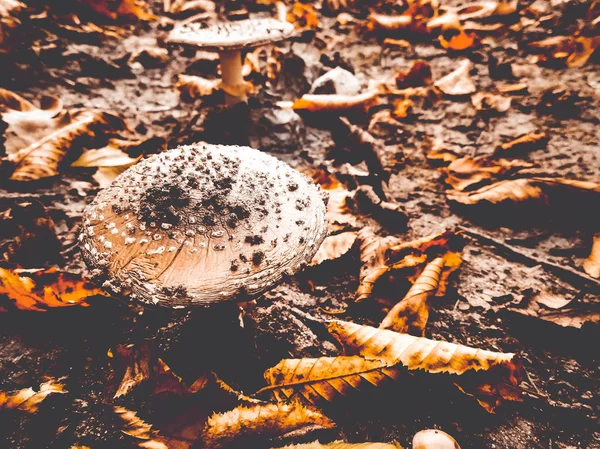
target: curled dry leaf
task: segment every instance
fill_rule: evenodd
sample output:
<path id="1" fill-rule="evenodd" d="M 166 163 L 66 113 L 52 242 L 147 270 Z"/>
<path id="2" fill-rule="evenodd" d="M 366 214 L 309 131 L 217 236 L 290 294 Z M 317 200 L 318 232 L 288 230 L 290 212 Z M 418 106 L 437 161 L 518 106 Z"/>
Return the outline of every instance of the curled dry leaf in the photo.
<path id="1" fill-rule="evenodd" d="M 218 79 L 207 79 L 202 77 L 190 75 L 185 75 L 178 75 L 178 79 L 175 87 L 179 92 L 182 98 L 182 99 L 190 101 L 206 96 L 211 95 L 214 91 L 218 89 L 221 81 Z"/>
<path id="2" fill-rule="evenodd" d="M 519 160 L 495 159 L 488 157 L 464 157 L 455 160 L 444 170 L 445 174 L 444 182 L 451 186 L 458 191 L 463 191 L 475 185 L 481 186 L 481 182 L 491 183 L 508 177 L 516 173 L 520 170 L 533 167 L 534 164 Z"/>
<path id="3" fill-rule="evenodd" d="M 5 160 L 15 167 L 10 179 L 17 181 L 31 181 L 58 175 L 60 165 L 71 149 L 109 133 L 128 131 L 127 125 L 121 118 L 107 113 L 86 110 L 66 111 L 57 99 L 49 97 L 42 97 L 42 107 L 38 108 L 26 100 L 11 92 L 0 89 L 0 115 L 8 125 L 5 145 L 7 153 Z"/>
<path id="4" fill-rule="evenodd" d="M 362 94 L 352 96 L 332 94 L 304 94 L 301 98 L 294 101 L 291 107 L 296 110 L 304 110 L 314 112 L 335 112 L 340 113 L 355 109 L 361 109 L 365 110 L 378 104 L 378 99 L 379 91 L 375 90 L 366 92 Z"/>
<path id="5" fill-rule="evenodd" d="M 553 197 L 558 194 L 561 196 L 570 194 L 575 195 L 590 194 L 596 196 L 600 191 L 600 184 L 592 182 L 555 178 L 545 178 L 533 177 L 510 180 L 506 180 L 495 183 L 470 192 L 450 191 L 446 195 L 450 201 L 464 205 L 514 203 L 522 203 L 535 201 L 546 205 L 550 203 Z"/>
<path id="6" fill-rule="evenodd" d="M 359 355 L 365 359 L 386 361 L 390 366 L 401 365 L 410 370 L 422 370 L 432 373 L 445 373 L 462 375 L 468 372 L 487 372 L 472 384 L 473 378 L 465 379 L 465 382 L 455 381 L 460 390 L 475 397 L 484 408 L 491 413 L 504 401 L 522 401 L 521 392 L 518 387 L 523 376 L 523 368 L 513 353 L 494 352 L 446 342 L 428 339 L 352 323 L 335 320 L 328 325 L 329 332 L 336 337 L 349 353 Z"/>
<path id="7" fill-rule="evenodd" d="M 436 81 L 435 86 L 439 88 L 444 94 L 451 96 L 461 96 L 471 94 L 476 91 L 476 87 L 470 75 L 472 64 L 469 60 L 463 60 L 459 65 L 457 69 Z"/>
<path id="8" fill-rule="evenodd" d="M 521 154 L 540 149 L 546 146 L 546 145 L 549 140 L 549 136 L 543 131 L 539 131 L 523 135 L 515 139 L 500 145 L 496 148 L 495 153 L 501 155 L 508 154 L 512 155 L 517 154 Z"/>
<path id="9" fill-rule="evenodd" d="M 586 273 L 595 278 L 600 278 L 600 234 L 596 234 L 593 239 L 592 249 L 589 256 L 584 262 L 583 267 Z"/>
<path id="10" fill-rule="evenodd" d="M 316 442 L 294 445 L 289 445 L 278 449 L 403 449 L 398 443 L 379 443 L 375 442 L 355 443 L 348 443 L 340 441 L 335 441 L 328 444 L 322 444 L 316 440 Z"/>
<path id="11" fill-rule="evenodd" d="M 553 36 L 542 40 L 535 42 L 529 44 L 529 48 L 539 54 L 538 61 L 557 61 L 564 64 L 568 67 L 575 68 L 584 66 L 592 55 L 600 45 L 600 36 L 594 36 L 590 37 L 582 36 L 577 37 L 569 36 Z"/>
<path id="12" fill-rule="evenodd" d="M 107 296 L 109 295 L 78 275 L 66 272 L 60 272 L 55 269 L 39 270 L 11 270 L 0 267 L 0 295 L 6 295 L 11 305 L 21 310 L 43 312 L 50 308 L 77 306 L 89 306 L 85 299 L 92 296 Z"/>
<path id="13" fill-rule="evenodd" d="M 108 146 L 98 149 L 86 150 L 76 161 L 71 164 L 74 167 L 128 167 L 136 163 L 141 157 L 133 158 L 119 148 L 120 139 L 111 139 Z"/>
<path id="14" fill-rule="evenodd" d="M 440 296 L 445 293 L 447 280 L 450 274 L 458 268 L 462 261 L 459 253 L 450 252 L 442 257 L 437 257 L 426 265 L 424 269 L 403 299 L 390 310 L 382 322 L 380 328 L 413 335 L 423 336 L 429 315 L 429 299 L 436 294 Z"/>
<path id="15" fill-rule="evenodd" d="M 358 224 L 357 216 L 353 215 L 346 202 L 350 196 L 350 192 L 331 174 L 324 170 L 318 170 L 312 174 L 312 177 L 328 195 L 327 209 L 328 227 L 330 233 L 344 230 L 349 227 L 354 229 Z"/>
<path id="16" fill-rule="evenodd" d="M 289 403 L 273 403 L 248 407 L 241 406 L 237 408 L 221 414 L 215 414 L 208 419 L 208 423 L 202 434 L 203 447 L 207 449 L 220 449 L 241 438 L 253 437 L 270 438 L 283 435 L 290 432 L 310 426 L 317 426 L 323 428 L 332 428 L 336 425 L 329 419 L 316 410 L 302 404 L 298 401 L 293 401 Z"/>
<path id="17" fill-rule="evenodd" d="M 350 251 L 353 246 L 357 238 L 357 232 L 342 232 L 342 233 L 326 237 L 310 264 L 310 266 L 314 266 L 319 265 L 325 261 L 338 259 Z"/>
<path id="18" fill-rule="evenodd" d="M 198 392 L 207 385 L 209 378 L 207 374 L 200 376 L 190 387 L 186 386 L 181 378 L 171 371 L 161 358 L 156 357 L 148 344 L 144 344 L 140 346 L 130 345 L 118 345 L 115 350 L 108 352 L 115 366 L 116 376 L 121 379 L 113 398 L 125 396 L 135 388 L 143 385 L 147 386 L 150 396 L 162 393 L 172 393 L 181 396 Z"/>
<path id="19" fill-rule="evenodd" d="M 141 20 L 150 20 L 154 18 L 152 14 L 148 12 L 148 8 L 144 1 L 140 0 L 118 0 L 114 1 L 108 0 L 77 0 L 81 3 L 89 7 L 99 14 L 113 20 L 116 20 L 120 18 L 133 18 Z"/>
<path id="20" fill-rule="evenodd" d="M 478 92 L 471 97 L 471 101 L 475 108 L 480 111 L 487 111 L 494 110 L 502 113 L 508 111 L 510 108 L 512 100 L 510 97 L 506 97 L 501 95 L 497 95 L 489 93 Z"/>
<path id="21" fill-rule="evenodd" d="M 28 388 L 13 392 L 6 392 L 0 391 L 0 412 L 7 410 L 17 410 L 22 412 L 31 413 L 37 412 L 39 406 L 49 395 L 56 394 L 65 394 L 64 385 L 55 380 L 49 380 L 41 384 L 38 391 L 33 390 L 33 388 Z"/>

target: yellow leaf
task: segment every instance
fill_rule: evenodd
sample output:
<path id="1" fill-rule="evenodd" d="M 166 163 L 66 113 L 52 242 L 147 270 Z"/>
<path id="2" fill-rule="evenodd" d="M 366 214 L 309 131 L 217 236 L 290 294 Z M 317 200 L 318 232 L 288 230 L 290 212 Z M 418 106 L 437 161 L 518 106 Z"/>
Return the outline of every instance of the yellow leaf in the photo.
<path id="1" fill-rule="evenodd" d="M 42 312 L 49 308 L 77 306 L 90 306 L 85 300 L 89 297 L 98 295 L 109 296 L 104 291 L 96 287 L 86 280 L 77 275 L 65 272 L 59 272 L 55 269 L 39 270 L 32 272 L 27 272 L 0 268 L 0 294 L 6 295 L 12 304 L 21 310 L 26 310 Z"/>
<path id="2" fill-rule="evenodd" d="M 318 20 L 317 14 L 313 6 L 307 3 L 295 2 L 291 11 L 287 13 L 287 21 L 294 24 L 297 29 L 315 29 L 320 27 L 319 18 Z"/>
<path id="3" fill-rule="evenodd" d="M 10 393 L 0 391 L 0 412 L 7 410 L 16 410 L 29 413 L 34 413 L 38 410 L 40 403 L 50 395 L 55 394 L 62 394 L 66 393 L 62 384 L 53 380 L 50 380 L 40 385 L 39 391 L 34 391 L 31 387 Z"/>

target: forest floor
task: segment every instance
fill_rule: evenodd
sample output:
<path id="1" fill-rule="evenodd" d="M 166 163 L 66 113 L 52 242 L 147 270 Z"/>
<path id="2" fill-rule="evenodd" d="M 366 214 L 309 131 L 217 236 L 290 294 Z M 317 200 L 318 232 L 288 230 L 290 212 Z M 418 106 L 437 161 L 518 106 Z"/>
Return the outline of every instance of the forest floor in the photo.
<path id="1" fill-rule="evenodd" d="M 598 315 L 600 283 L 582 270 L 583 260 L 589 255 L 600 212 L 576 203 L 563 210 L 521 207 L 459 207 L 448 202 L 442 172 L 427 160 L 427 151 L 437 139 L 458 156 L 490 155 L 498 145 L 528 133 L 544 131 L 550 140 L 522 157 L 553 177 L 600 181 L 600 58 L 592 58 L 584 67 L 568 68 L 537 64 L 523 43 L 552 34 L 571 35 L 590 5 L 585 2 L 536 1 L 552 18 L 525 29 L 506 33 L 486 46 L 461 52 L 448 51 L 427 41 L 415 42 L 408 48 L 382 48 L 381 39 L 335 23 L 337 19 L 321 16 L 321 30 L 304 32 L 301 37 L 278 45 L 284 52 L 279 80 L 252 93 L 247 118 L 245 107 L 226 113 L 220 92 L 194 102 L 183 102 L 175 86 L 177 74 L 215 78 L 218 62 L 198 59 L 194 51 L 170 46 L 168 59 L 155 68 L 126 62 L 141 48 L 164 45 L 169 26 L 160 20 L 127 25 L 119 39 L 66 31 L 47 17 L 23 23 L 32 32 L 32 49 L 3 57 L 0 85 L 36 103 L 44 95 L 54 95 L 68 108 L 95 108 L 120 115 L 143 136 L 157 138 L 151 152 L 195 142 L 248 143 L 304 171 L 324 167 L 341 174 L 340 164 L 331 162 L 335 140 L 331 130 L 334 119 L 325 113 L 279 114 L 274 103 L 303 96 L 317 77 L 338 65 L 351 70 L 365 89 L 374 81 L 389 79 L 419 59 L 429 62 L 435 80 L 451 72 L 466 58 L 472 62 L 471 76 L 479 91 L 488 91 L 501 83 L 525 83 L 528 92 L 512 95 L 512 105 L 505 113 L 485 114 L 475 108 L 469 97 L 443 97 L 433 105 L 415 103 L 409 116 L 375 133 L 385 142 L 384 153 L 397 161 L 383 189 L 388 201 L 399 204 L 409 219 L 408 230 L 392 229 L 372 218 L 361 217 L 359 227 L 370 225 L 380 234 L 393 234 L 407 241 L 446 230 L 463 230 L 466 243 L 461 267 L 451 279 L 445 296 L 434 299 L 425 336 L 489 350 L 518 353 L 527 372 L 525 402 L 505 405 L 490 415 L 474 400 L 433 377 L 417 375 L 346 402 L 332 412 L 339 427 L 320 436 L 321 442 L 334 440 L 398 442 L 408 448 L 413 434 L 424 428 L 440 428 L 454 436 L 463 449 L 490 448 L 539 449 L 600 448 L 600 361 L 598 324 L 563 326 L 508 309 L 542 293 L 570 300 L 567 316 Z M 235 305 L 185 311 L 145 310 L 129 305 L 126 299 L 90 298 L 90 307 L 57 308 L 43 313 L 16 311 L 0 313 L 0 391 L 39 385 L 46 378 L 62 379 L 68 394 L 52 396 L 32 415 L 0 413 L 0 447 L 13 449 L 68 448 L 80 444 L 94 449 L 135 447 L 135 442 L 120 431 L 112 406 L 119 404 L 136 410 L 151 423 L 152 413 L 139 397 L 112 400 L 110 349 L 117 345 L 151 340 L 165 363 L 188 383 L 208 368 L 239 390 L 249 394 L 263 387 L 263 372 L 281 359 L 338 354 L 338 349 L 319 323 L 332 317 L 324 311 L 341 311 L 335 318 L 377 326 L 384 314 L 374 301 L 354 303 L 361 264 L 357 247 L 341 258 L 310 268 L 261 297 L 242 314 L 243 328 Z M 57 262 L 32 269 L 53 266 L 75 273 L 88 273 L 75 244 L 83 210 L 100 189 L 92 177 L 94 169 L 67 168 L 57 177 L 20 186 L 3 181 L 0 192 L 0 211 L 37 199 L 50 211 L 63 247 Z M 493 60 L 512 65 L 514 80 L 500 79 L 492 71 Z M 353 182 L 361 183 L 362 165 L 352 174 L 339 175 L 351 191 Z M 553 90 L 565 103 L 541 107 Z M 369 117 L 357 113 L 351 120 L 366 130 Z M 247 119 L 247 124 L 226 129 L 224 123 Z M 251 447 L 277 447 L 272 442 Z M 520 11 L 533 2 L 521 1 Z"/>

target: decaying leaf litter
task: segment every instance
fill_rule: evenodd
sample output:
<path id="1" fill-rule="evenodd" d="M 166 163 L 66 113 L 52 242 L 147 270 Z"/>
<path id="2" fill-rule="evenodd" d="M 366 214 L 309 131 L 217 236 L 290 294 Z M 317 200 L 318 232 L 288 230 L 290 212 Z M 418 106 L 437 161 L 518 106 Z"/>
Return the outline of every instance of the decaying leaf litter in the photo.
<path id="1" fill-rule="evenodd" d="M 417 297 L 419 307 L 407 309 L 421 318 L 426 307 L 425 337 L 503 354 L 516 353 L 524 368 L 518 403 L 502 401 L 491 416 L 467 393 L 503 391 L 480 375 L 400 371 L 401 380 L 338 398 L 320 411 L 309 404 L 303 424 L 326 424 L 308 434 L 291 434 L 290 439 L 256 443 L 268 448 L 315 440 L 396 441 L 408 448 L 413 434 L 427 426 L 445 429 L 465 447 L 597 447 L 599 435 L 594 430 L 598 389 L 597 353 L 590 342 L 597 338 L 598 304 L 597 258 L 598 184 L 597 122 L 598 86 L 594 4 L 568 2 L 557 8 L 545 2 L 502 4 L 500 17 L 482 7 L 479 17 L 454 18 L 451 10 L 427 27 L 432 12 L 428 4 L 398 5 L 325 2 L 322 9 L 288 5 L 289 18 L 306 30 L 293 42 L 246 57 L 247 80 L 252 83 L 249 124 L 227 129 L 221 125 L 245 118 L 244 108 L 224 112 L 219 92 L 187 104 L 175 87 L 180 75 L 217 79 L 217 58 L 160 44 L 170 26 L 160 1 L 150 6 L 155 18 L 136 2 L 123 1 L 118 11 L 99 2 L 89 11 L 81 1 L 67 11 L 56 8 L 45 11 L 32 1 L 26 14 L 2 20 L 11 32 L 1 43 L 8 69 L 2 72 L 2 87 L 33 103 L 39 119 L 66 125 L 83 117 L 83 124 L 101 125 L 96 133 L 80 127 L 39 136 L 30 129 L 20 137 L 31 139 L 32 155 L 47 155 L 57 137 L 64 155 L 47 180 L 8 179 L 18 173 L 8 151 L 3 162 L 2 229 L 3 279 L 11 279 L 12 293 L 2 297 L 2 398 L 39 391 L 38 413 L 4 410 L 9 447 L 144 447 L 157 438 L 172 445 L 193 435 L 218 446 L 223 440 L 210 439 L 204 424 L 212 412 L 213 429 L 228 422 L 235 442 L 256 441 L 239 431 L 238 407 L 247 408 L 246 418 L 263 406 L 265 416 L 289 416 L 290 408 L 253 402 L 270 398 L 262 374 L 284 360 L 315 360 L 348 358 L 383 368 L 380 360 L 345 351 L 327 330 L 327 322 L 355 322 L 375 328 L 400 304 Z M 266 150 L 338 192 L 330 240 L 341 234 L 315 264 L 244 309 L 242 316 L 234 305 L 188 312 L 142 311 L 118 298 L 90 297 L 79 288 L 71 290 L 62 272 L 84 280 L 88 274 L 77 251 L 77 233 L 83 208 L 102 184 L 145 155 L 195 140 L 238 144 L 241 129 L 247 129 L 251 146 Z M 282 7 L 188 2 L 190 9 L 171 1 L 172 21 L 197 13 L 212 21 L 218 15 L 241 18 L 258 10 L 273 17 Z M 353 70 L 360 88 L 329 98 L 305 96 L 318 76 L 336 67 Z M 360 283 L 364 243 L 388 246 L 378 257 L 375 284 Z M 461 264 L 442 284 L 418 282 L 452 254 L 460 250 Z M 129 371 L 116 361 L 120 348 L 145 348 Z M 447 231 L 459 236 L 461 245 L 428 247 L 424 242 Z M 25 258 L 40 231 L 62 245 L 40 245 L 40 254 Z M 333 95 L 336 83 L 326 82 L 315 92 Z M 7 151 L 15 121 L 5 120 Z M 144 22 L 126 26 L 123 15 L 138 16 Z M 267 397 L 240 396 L 225 385 L 249 395 L 262 389 Z M 299 117 L 286 107 L 300 98 Z M 339 180 L 339 185 L 314 174 L 319 170 Z M 28 51 L 10 52 L 23 39 Z M 422 320 L 409 332 L 420 337 Z M 310 111 L 321 104 L 334 112 Z M 18 306 L 46 311 L 17 312 Z M 70 302 L 90 307 L 63 307 Z"/>

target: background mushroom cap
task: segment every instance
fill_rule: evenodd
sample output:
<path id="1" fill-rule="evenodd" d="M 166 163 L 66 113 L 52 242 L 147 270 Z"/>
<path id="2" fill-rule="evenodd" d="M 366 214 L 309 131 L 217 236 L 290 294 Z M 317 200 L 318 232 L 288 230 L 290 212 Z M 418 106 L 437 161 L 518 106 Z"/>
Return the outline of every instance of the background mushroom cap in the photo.
<path id="1" fill-rule="evenodd" d="M 237 21 L 212 23 L 194 22 L 188 23 L 175 27 L 169 36 L 168 41 L 174 43 L 192 45 L 208 51 L 216 51 L 237 50 L 255 47 L 284 40 L 293 35 L 295 31 L 294 26 L 290 23 L 271 18 L 255 18 Z"/>
<path id="2" fill-rule="evenodd" d="M 82 253 L 87 264 L 106 279 L 105 286 L 118 293 L 130 293 L 132 300 L 172 307 L 199 305 L 237 298 L 242 299 L 260 294 L 279 281 L 285 273 L 292 274 L 313 257 L 327 233 L 326 209 L 320 189 L 299 172 L 273 157 L 248 147 L 196 144 L 181 147 L 147 158 L 123 173 L 107 188 L 100 193 L 84 212 L 84 223 L 80 238 Z"/>

